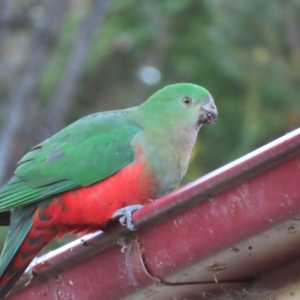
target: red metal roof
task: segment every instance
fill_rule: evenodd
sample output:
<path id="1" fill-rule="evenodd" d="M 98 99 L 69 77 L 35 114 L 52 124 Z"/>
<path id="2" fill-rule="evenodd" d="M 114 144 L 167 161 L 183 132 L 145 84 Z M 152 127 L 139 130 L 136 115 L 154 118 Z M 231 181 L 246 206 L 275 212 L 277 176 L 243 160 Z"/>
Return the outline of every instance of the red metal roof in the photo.
<path id="1" fill-rule="evenodd" d="M 208 293 L 229 288 L 251 286 L 255 278 L 300 257 L 300 232 L 296 229 L 300 223 L 300 128 L 251 153 L 187 185 L 134 213 L 133 219 L 138 228 L 138 232 L 129 232 L 117 223 L 109 227 L 106 232 L 86 236 L 60 248 L 40 258 L 34 268 L 36 275 L 30 284 L 26 275 L 21 278 L 12 292 L 10 300 L 25 299 L 78 299 L 82 300 L 117 299 L 176 299 L 181 296 L 190 299 L 202 299 Z"/>

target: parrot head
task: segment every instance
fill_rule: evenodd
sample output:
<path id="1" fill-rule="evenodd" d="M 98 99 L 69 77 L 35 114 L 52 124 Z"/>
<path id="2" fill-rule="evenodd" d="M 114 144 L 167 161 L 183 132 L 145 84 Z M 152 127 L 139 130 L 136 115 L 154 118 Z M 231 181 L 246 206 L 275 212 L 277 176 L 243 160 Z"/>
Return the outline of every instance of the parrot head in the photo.
<path id="1" fill-rule="evenodd" d="M 212 97 L 208 91 L 202 87 L 194 84 L 186 83 L 179 83 L 177 84 L 168 85 L 151 96 L 144 104 L 145 107 L 151 108 L 154 113 L 159 116 L 159 121 L 163 124 L 178 124 L 179 126 L 190 127 L 190 125 L 197 130 L 204 124 L 208 124 L 216 122 L 218 114 L 216 106 Z"/>

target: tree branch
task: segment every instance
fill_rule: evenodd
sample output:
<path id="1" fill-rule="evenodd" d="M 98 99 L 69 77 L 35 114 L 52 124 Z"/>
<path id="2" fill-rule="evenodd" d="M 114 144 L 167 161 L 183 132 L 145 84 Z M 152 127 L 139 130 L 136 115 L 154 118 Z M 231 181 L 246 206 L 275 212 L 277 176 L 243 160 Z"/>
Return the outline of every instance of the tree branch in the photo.
<path id="1" fill-rule="evenodd" d="M 56 35 L 58 28 L 61 23 L 64 12 L 68 1 L 54 0 L 50 0 L 44 4 L 49 4 L 47 8 L 44 22 L 34 36 L 33 36 L 31 45 L 29 49 L 30 53 L 28 61 L 23 73 L 12 94 L 9 110 L 9 113 L 3 126 L 0 138 L 0 182 L 4 181 L 8 164 L 10 160 L 10 156 L 13 151 L 15 137 L 22 127 L 24 114 L 23 113 L 25 106 L 28 104 L 39 79 L 39 75 L 48 53 L 50 49 L 49 45 L 53 40 Z"/>
<path id="2" fill-rule="evenodd" d="M 108 0 L 96 0 L 91 6 L 87 15 L 80 28 L 74 44 L 73 50 L 66 64 L 65 70 L 59 85 L 58 86 L 51 101 L 47 107 L 44 120 L 45 128 L 48 129 L 48 136 L 52 134 L 61 128 L 72 103 L 73 97 L 76 90 L 76 86 L 79 80 L 81 74 L 84 68 L 84 63 L 87 56 L 92 38 L 106 14 L 109 2 Z"/>

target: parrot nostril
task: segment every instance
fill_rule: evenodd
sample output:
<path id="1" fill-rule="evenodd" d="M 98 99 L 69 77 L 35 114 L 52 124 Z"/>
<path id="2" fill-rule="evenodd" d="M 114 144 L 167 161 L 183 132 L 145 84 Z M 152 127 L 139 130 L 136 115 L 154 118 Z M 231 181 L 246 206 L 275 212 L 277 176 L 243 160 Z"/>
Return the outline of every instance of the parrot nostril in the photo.
<path id="1" fill-rule="evenodd" d="M 208 107 L 209 109 L 214 110 L 216 109 L 216 106 L 214 104 L 210 103 L 209 102 Z"/>
<path id="2" fill-rule="evenodd" d="M 217 121 L 218 113 L 217 107 L 216 106 L 213 101 L 214 100 L 208 100 L 210 101 L 206 101 L 201 107 L 201 112 L 200 117 L 198 121 L 198 125 L 203 124 L 208 124 L 213 123 Z"/>

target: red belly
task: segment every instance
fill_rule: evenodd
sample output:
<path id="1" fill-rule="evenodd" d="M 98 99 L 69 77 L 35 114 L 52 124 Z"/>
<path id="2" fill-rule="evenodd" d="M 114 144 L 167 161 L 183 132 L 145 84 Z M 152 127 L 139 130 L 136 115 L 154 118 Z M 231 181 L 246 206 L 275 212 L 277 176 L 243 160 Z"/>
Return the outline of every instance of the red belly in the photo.
<path id="1" fill-rule="evenodd" d="M 34 219 L 40 219 L 37 215 L 41 212 L 52 219 L 51 224 L 59 228 L 59 235 L 69 232 L 92 231 L 108 222 L 114 212 L 120 208 L 130 205 L 137 204 L 145 204 L 151 199 L 156 199 L 157 186 L 154 175 L 146 171 L 145 163 L 140 160 L 128 165 L 113 175 L 104 180 L 87 187 L 83 187 L 72 191 L 66 192 L 54 198 L 51 202 L 48 207 L 41 207 L 36 211 Z"/>

